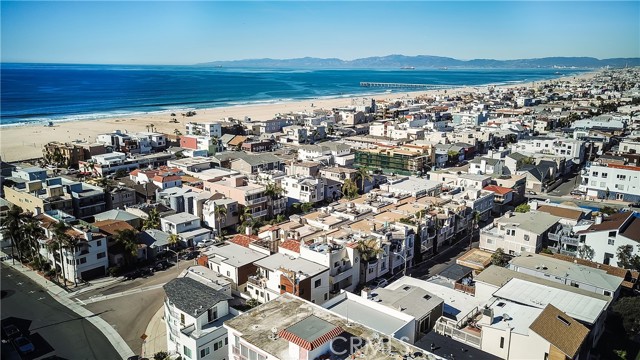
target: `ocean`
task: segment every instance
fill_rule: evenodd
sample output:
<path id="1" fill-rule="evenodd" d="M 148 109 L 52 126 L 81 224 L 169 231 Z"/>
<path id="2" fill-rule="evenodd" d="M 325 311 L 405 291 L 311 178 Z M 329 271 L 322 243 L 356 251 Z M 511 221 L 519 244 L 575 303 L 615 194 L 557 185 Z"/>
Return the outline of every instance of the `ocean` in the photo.
<path id="1" fill-rule="evenodd" d="M 542 80 L 582 72 L 575 69 L 475 69 L 423 70 L 419 69 L 369 70 L 252 69 L 228 68 L 210 68 L 191 66 L 153 66 L 30 64 L 2 63 L 0 70 L 0 122 L 2 126 L 54 121 L 82 120 L 170 110 L 185 110 L 258 103 L 269 103 L 303 99 L 327 98 L 382 93 L 388 89 L 360 87 L 360 82 L 388 82 L 455 86 L 470 85 L 504 84 Z M 408 91 L 394 88 L 393 92 L 404 93 Z"/>

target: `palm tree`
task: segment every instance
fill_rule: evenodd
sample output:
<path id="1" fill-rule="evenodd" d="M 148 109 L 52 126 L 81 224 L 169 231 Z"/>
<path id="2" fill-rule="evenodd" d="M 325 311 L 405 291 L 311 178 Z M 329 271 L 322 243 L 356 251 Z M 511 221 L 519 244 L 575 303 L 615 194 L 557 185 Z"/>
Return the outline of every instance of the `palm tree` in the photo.
<path id="1" fill-rule="evenodd" d="M 356 244 L 356 248 L 360 254 L 361 260 L 366 263 L 378 258 L 378 255 L 384 253 L 384 251 L 379 245 L 378 241 L 375 239 L 367 239 L 363 240 L 359 240 Z"/>
<path id="2" fill-rule="evenodd" d="M 363 166 L 358 168 L 356 173 L 355 176 L 356 181 L 360 180 L 361 184 L 361 188 L 363 195 L 365 191 L 365 189 L 364 191 L 365 183 L 368 179 L 370 182 L 373 178 L 369 172 L 368 168 Z"/>
<path id="3" fill-rule="evenodd" d="M 154 208 L 148 213 L 148 218 L 144 221 L 142 230 L 153 229 L 158 229 L 160 226 L 160 217 L 158 211 Z"/>
<path id="4" fill-rule="evenodd" d="M 457 160 L 458 155 L 459 157 L 459 152 L 458 152 L 454 150 L 449 150 L 447 153 L 449 162 L 452 163 L 455 161 L 453 160 Z"/>
<path id="5" fill-rule="evenodd" d="M 270 218 L 273 217 L 273 204 L 274 200 L 279 199 L 284 192 L 284 189 L 277 184 L 278 183 L 271 182 L 266 185 L 265 196 L 266 194 L 269 198 L 269 205 L 268 205 L 270 213 Z"/>
<path id="6" fill-rule="evenodd" d="M 222 220 L 226 218 L 227 214 L 227 210 L 225 206 L 221 205 L 214 204 L 214 216 L 216 220 L 218 226 L 217 230 L 219 236 L 222 232 Z"/>
<path id="7" fill-rule="evenodd" d="M 346 179 L 342 187 L 342 191 L 343 195 L 347 197 L 347 199 L 351 200 L 357 198 L 358 196 L 358 189 L 356 184 L 353 180 L 349 179 Z"/>
<path id="8" fill-rule="evenodd" d="M 472 215 L 472 221 L 468 223 L 472 226 L 472 227 L 469 232 L 470 239 L 469 242 L 469 247 L 471 250 L 471 246 L 473 239 L 474 229 L 476 229 L 480 220 L 480 214 L 478 211 L 474 211 Z"/>
<path id="9" fill-rule="evenodd" d="M 11 256 L 14 264 L 15 264 L 14 253 L 14 248 L 16 248 L 18 252 L 18 257 L 21 258 L 21 253 L 19 245 L 21 243 L 22 235 L 20 230 L 21 216 L 22 212 L 22 208 L 14 205 L 7 213 L 0 223 L 3 229 L 3 235 L 9 237 L 11 242 Z"/>
<path id="10" fill-rule="evenodd" d="M 44 229 L 40 226 L 36 220 L 32 218 L 29 218 L 22 227 L 22 233 L 25 239 L 31 254 L 31 262 L 35 264 L 35 258 L 37 255 L 39 259 L 38 250 L 38 240 L 43 239 L 45 235 Z"/>
<path id="11" fill-rule="evenodd" d="M 70 236 L 66 233 L 70 228 L 64 221 L 60 221 L 55 224 L 53 234 L 54 240 L 51 248 L 54 252 L 54 266 L 56 269 L 56 278 L 57 276 L 57 265 L 55 262 L 57 261 L 56 256 L 56 252 L 59 252 L 58 256 L 60 263 L 60 267 L 62 274 L 63 286 L 66 287 L 65 263 L 62 252 L 66 244 L 68 244 Z"/>
<path id="12" fill-rule="evenodd" d="M 243 212 L 240 213 L 239 220 L 241 224 L 242 230 L 246 229 L 246 227 L 251 227 L 251 222 L 253 218 L 251 210 L 251 208 L 245 206 Z"/>
<path id="13" fill-rule="evenodd" d="M 180 240 L 180 236 L 176 234 L 171 234 L 168 238 L 167 240 L 170 248 L 175 248 L 175 247 L 178 243 Z"/>
<path id="14" fill-rule="evenodd" d="M 126 229 L 117 232 L 116 238 L 116 242 L 123 245 L 124 249 L 125 262 L 128 266 L 133 258 L 137 257 L 138 251 L 138 244 L 136 231 L 131 229 Z"/>

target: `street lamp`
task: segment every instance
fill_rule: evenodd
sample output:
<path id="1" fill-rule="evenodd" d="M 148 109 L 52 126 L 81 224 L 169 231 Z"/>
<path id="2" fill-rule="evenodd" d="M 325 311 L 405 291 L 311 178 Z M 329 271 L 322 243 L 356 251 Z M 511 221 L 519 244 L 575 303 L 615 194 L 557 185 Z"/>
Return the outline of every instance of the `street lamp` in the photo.
<path id="1" fill-rule="evenodd" d="M 176 267 L 179 271 L 179 254 L 175 251 L 167 248 L 166 250 L 175 254 L 176 256 Z"/>
<path id="2" fill-rule="evenodd" d="M 407 263 L 406 256 L 406 246 L 403 246 L 403 254 L 401 254 L 397 252 L 392 252 L 392 254 L 398 256 L 402 258 L 404 262 L 404 265 L 403 276 L 406 276 Z"/>

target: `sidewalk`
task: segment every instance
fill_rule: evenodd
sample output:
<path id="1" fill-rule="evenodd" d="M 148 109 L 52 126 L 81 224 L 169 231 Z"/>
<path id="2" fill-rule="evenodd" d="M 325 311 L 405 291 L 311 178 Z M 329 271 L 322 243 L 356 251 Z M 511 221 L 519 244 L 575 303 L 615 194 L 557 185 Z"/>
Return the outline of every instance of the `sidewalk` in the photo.
<path id="1" fill-rule="evenodd" d="M 149 323 L 145 332 L 147 337 L 144 343 L 141 355 L 144 357 L 151 358 L 156 353 L 160 351 L 167 351 L 166 328 L 164 317 L 164 306 L 161 306 L 160 308 L 152 318 Z"/>
<path id="2" fill-rule="evenodd" d="M 43 288 L 57 301 L 94 325 L 110 342 L 115 349 L 120 355 L 122 359 L 126 359 L 134 354 L 119 334 L 105 321 L 80 305 L 71 299 L 74 293 L 68 293 L 63 289 L 54 283 L 37 274 L 36 272 L 24 266 L 18 262 L 13 266 L 12 259 L 4 260 L 4 264 L 9 266 L 18 271 Z M 0 252 L 1 256 L 6 255 Z"/>

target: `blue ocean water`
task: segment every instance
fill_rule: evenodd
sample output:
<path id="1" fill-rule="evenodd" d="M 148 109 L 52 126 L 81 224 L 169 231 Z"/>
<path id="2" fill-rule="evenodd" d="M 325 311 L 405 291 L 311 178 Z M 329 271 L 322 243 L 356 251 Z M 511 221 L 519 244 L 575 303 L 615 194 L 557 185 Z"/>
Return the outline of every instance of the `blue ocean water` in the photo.
<path id="1" fill-rule="evenodd" d="M 110 116 L 169 110 L 195 109 L 253 103 L 346 96 L 382 92 L 386 90 L 360 87 L 359 83 L 363 81 L 432 84 L 457 86 L 514 83 L 526 81 L 536 81 L 576 73 L 581 70 L 533 69 L 500 69 L 400 70 L 327 70 L 208 68 L 189 66 L 66 65 L 54 64 L 23 64 L 3 63 L 0 68 L 1 90 L 0 124 L 4 125 L 48 121 L 61 121 L 100 118 Z M 407 90 L 393 90 L 401 93 Z"/>

